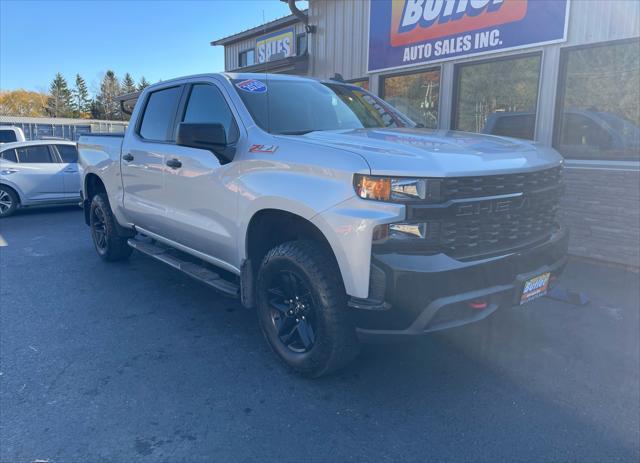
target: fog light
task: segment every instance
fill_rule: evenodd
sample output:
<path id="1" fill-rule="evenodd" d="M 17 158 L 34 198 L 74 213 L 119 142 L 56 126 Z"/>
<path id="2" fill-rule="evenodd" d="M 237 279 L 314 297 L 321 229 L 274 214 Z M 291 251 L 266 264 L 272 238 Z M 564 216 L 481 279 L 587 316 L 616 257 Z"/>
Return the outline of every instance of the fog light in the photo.
<path id="1" fill-rule="evenodd" d="M 425 223 L 410 224 L 402 223 L 397 223 L 395 224 L 390 224 L 389 227 L 391 238 L 396 237 L 401 239 L 406 238 L 425 238 L 426 234 L 427 224 Z"/>

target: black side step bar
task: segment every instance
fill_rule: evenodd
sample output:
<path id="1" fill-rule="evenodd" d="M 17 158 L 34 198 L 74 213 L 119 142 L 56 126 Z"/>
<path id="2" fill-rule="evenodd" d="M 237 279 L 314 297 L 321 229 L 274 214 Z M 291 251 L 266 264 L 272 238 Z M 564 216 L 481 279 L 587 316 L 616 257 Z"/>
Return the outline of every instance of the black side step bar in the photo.
<path id="1" fill-rule="evenodd" d="M 137 250 L 176 269 L 193 278 L 229 296 L 238 297 L 240 293 L 240 286 L 235 284 L 220 277 L 219 274 L 203 266 L 193 262 L 181 259 L 176 255 L 180 252 L 172 249 L 159 246 L 151 243 L 138 240 L 132 238 L 128 240 L 128 245 Z"/>

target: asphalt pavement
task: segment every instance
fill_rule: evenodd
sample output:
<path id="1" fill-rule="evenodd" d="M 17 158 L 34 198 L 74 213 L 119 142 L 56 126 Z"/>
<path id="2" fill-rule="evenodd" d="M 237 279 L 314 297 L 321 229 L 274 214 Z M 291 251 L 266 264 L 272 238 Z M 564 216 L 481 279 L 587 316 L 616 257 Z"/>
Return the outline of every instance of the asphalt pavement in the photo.
<path id="1" fill-rule="evenodd" d="M 286 370 L 265 344 L 252 311 L 152 259 L 135 253 L 127 263 L 106 264 L 96 256 L 79 208 L 24 211 L 0 223 L 0 462 L 81 462 L 390 461 L 524 461 L 635 462 L 640 460 L 640 366 L 639 275 L 619 268 L 572 260 L 561 282 L 564 287 L 585 292 L 593 301 L 586 307 L 543 298 L 522 307 L 500 311 L 482 322 L 408 342 L 366 346 L 354 365 L 337 375 L 319 380 L 305 380 Z"/>

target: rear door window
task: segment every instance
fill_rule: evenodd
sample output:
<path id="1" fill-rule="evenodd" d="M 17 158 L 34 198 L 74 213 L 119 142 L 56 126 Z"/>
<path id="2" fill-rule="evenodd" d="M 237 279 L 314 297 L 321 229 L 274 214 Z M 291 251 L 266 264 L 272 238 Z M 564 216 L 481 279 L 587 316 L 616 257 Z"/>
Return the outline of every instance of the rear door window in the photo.
<path id="1" fill-rule="evenodd" d="M 77 163 L 78 159 L 78 153 L 76 147 L 72 145 L 56 145 L 59 154 L 62 159 L 63 163 Z"/>
<path id="2" fill-rule="evenodd" d="M 18 158 L 20 163 L 52 163 L 56 162 L 49 148 L 49 146 L 45 145 L 37 145 L 31 146 L 21 147 L 16 149 Z"/>
<path id="3" fill-rule="evenodd" d="M 140 136 L 146 140 L 155 141 L 173 141 L 172 128 L 181 94 L 182 87 L 173 87 L 152 92 L 148 98 L 139 131 Z"/>
<path id="4" fill-rule="evenodd" d="M 6 160 L 14 162 L 18 162 L 16 154 L 15 149 L 9 149 L 11 150 L 2 151 L 4 152 L 0 153 L 0 158 Z"/>

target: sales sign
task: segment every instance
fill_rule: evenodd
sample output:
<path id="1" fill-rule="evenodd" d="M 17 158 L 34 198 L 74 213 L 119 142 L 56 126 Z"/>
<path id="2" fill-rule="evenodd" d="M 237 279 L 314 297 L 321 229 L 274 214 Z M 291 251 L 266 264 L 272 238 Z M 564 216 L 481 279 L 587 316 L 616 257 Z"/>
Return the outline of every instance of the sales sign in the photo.
<path id="1" fill-rule="evenodd" d="M 371 0 L 370 5 L 368 68 L 370 72 L 434 62 L 461 57 L 522 48 L 558 42 L 566 40 L 569 6 L 569 0 Z"/>
<path id="2" fill-rule="evenodd" d="M 256 49 L 257 63 L 261 64 L 267 62 L 286 58 L 294 56 L 294 41 L 295 33 L 293 28 L 289 28 L 274 32 L 270 34 L 259 37 L 256 40 Z"/>

